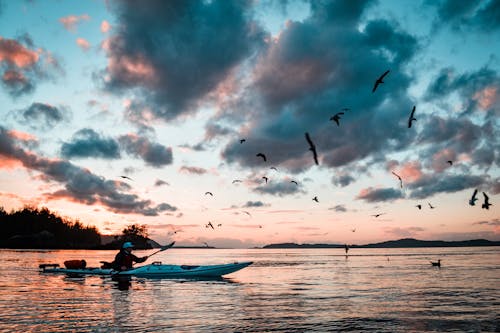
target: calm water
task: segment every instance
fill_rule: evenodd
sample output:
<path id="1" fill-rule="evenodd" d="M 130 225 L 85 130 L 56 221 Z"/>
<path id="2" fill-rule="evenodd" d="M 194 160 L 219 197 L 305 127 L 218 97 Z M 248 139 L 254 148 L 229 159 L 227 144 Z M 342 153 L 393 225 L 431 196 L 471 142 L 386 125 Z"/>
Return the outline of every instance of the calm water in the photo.
<path id="1" fill-rule="evenodd" d="M 479 248 L 381 249 L 351 249 L 347 260 L 342 249 L 279 250 L 275 249 L 170 249 L 150 259 L 175 264 L 210 264 L 252 260 L 254 264 L 221 280 L 181 280 L 133 278 L 129 290 L 120 290 L 117 282 L 108 277 L 89 277 L 79 278 L 38 273 L 38 263 L 61 263 L 68 259 L 86 259 L 88 266 L 99 266 L 99 260 L 112 260 L 115 251 L 56 251 L 0 250 L 0 332 L 333 332 L 345 331 L 388 332 L 500 332 L 500 247 Z M 442 268 L 432 267 L 428 261 L 442 259 Z M 141 256 L 148 252 L 135 251 Z"/>

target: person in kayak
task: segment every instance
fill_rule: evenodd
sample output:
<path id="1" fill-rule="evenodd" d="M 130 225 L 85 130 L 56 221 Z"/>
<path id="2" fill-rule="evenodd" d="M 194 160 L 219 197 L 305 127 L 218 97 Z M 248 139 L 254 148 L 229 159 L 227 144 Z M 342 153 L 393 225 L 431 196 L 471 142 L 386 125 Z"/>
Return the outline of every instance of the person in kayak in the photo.
<path id="1" fill-rule="evenodd" d="M 128 270 L 132 268 L 134 262 L 141 263 L 147 260 L 148 256 L 142 257 L 140 258 L 131 253 L 134 246 L 131 242 L 125 242 L 122 247 L 119 253 L 115 257 L 113 264 L 113 269 L 120 271 Z"/>

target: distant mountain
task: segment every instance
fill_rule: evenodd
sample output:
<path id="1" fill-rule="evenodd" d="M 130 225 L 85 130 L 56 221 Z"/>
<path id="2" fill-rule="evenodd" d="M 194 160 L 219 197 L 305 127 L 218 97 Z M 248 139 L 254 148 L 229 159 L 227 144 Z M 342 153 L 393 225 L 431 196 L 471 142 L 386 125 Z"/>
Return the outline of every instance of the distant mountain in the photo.
<path id="1" fill-rule="evenodd" d="M 431 241 L 420 240 L 409 238 L 403 239 L 363 245 L 348 245 L 352 248 L 408 248 L 431 247 L 468 247 L 491 246 L 500 246 L 500 241 L 491 241 L 483 239 L 468 240 L 462 241 L 443 241 L 439 240 Z M 266 245 L 262 248 L 343 248 L 345 244 L 306 244 L 284 243 Z"/>

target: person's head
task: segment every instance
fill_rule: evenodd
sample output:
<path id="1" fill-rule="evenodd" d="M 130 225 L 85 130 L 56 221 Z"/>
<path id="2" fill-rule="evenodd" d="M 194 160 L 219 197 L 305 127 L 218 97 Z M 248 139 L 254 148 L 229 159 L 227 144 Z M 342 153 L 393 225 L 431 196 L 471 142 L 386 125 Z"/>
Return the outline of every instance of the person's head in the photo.
<path id="1" fill-rule="evenodd" d="M 131 252 L 134 247 L 133 243 L 129 242 L 126 242 L 122 245 L 122 249 L 128 252 Z"/>

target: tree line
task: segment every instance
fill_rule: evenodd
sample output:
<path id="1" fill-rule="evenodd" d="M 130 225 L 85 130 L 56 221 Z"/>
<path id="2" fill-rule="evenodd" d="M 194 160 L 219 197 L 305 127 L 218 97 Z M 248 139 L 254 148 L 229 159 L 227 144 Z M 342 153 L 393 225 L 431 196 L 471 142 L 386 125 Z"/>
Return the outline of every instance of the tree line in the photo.
<path id="1" fill-rule="evenodd" d="M 133 241 L 137 248 L 151 248 L 152 246 L 148 238 L 147 226 L 135 224 L 128 226 L 123 230 L 121 235 L 115 236 L 112 242 L 104 245 L 101 242 L 101 234 L 95 226 L 84 225 L 78 219 L 74 220 L 62 217 L 52 212 L 47 208 L 38 208 L 27 206 L 18 210 L 13 210 L 9 213 L 2 207 L 0 207 L 0 248 L 65 249 L 114 249 L 118 248 L 126 241 Z"/>

